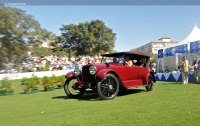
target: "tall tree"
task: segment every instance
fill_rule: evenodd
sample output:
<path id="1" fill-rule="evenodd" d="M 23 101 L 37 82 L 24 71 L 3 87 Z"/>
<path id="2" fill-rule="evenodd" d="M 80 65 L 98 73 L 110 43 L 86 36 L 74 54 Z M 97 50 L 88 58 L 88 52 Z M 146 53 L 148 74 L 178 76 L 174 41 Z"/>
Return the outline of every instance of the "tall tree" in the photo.
<path id="1" fill-rule="evenodd" d="M 112 29 L 106 27 L 104 23 L 103 22 L 99 20 L 94 20 L 96 21 L 92 21 L 91 24 L 89 28 L 92 31 L 90 32 L 93 37 L 91 38 L 94 39 L 92 43 L 92 52 L 98 53 L 102 53 L 109 52 L 114 50 L 115 38 L 116 34 L 112 32 Z"/>
<path id="2" fill-rule="evenodd" d="M 40 27 L 40 25 L 32 16 L 25 13 L 25 11 L 16 8 L 6 7 L 0 4 L 0 44 L 1 42 L 0 51 L 0 56 L 1 54 L 0 63 L 0 67 L 2 67 L 4 62 L 11 62 L 11 61 L 16 63 L 20 61 L 25 54 L 29 47 L 26 45 L 30 42 L 34 41 L 40 37 L 41 37 L 42 31 Z"/>
<path id="3" fill-rule="evenodd" d="M 56 35 L 55 34 L 51 32 L 46 29 L 42 29 L 40 34 L 42 35 L 36 38 L 38 39 L 34 39 L 28 43 L 30 44 L 28 45 L 35 47 L 40 47 L 38 46 L 42 45 L 43 42 L 50 41 L 49 47 L 56 47 L 57 45 L 56 41 L 55 43 Z"/>
<path id="4" fill-rule="evenodd" d="M 156 63 L 157 61 L 157 54 L 150 53 L 151 61 L 152 63 Z"/>
<path id="5" fill-rule="evenodd" d="M 117 34 L 113 33 L 112 29 L 108 28 L 105 24 L 105 23 L 99 20 L 94 20 L 90 22 L 80 23 L 77 25 L 72 24 L 68 25 L 62 25 L 64 26 L 60 29 L 62 33 L 63 34 L 59 37 L 58 38 L 58 42 L 63 48 L 67 48 L 68 52 L 73 51 L 71 52 L 75 52 L 78 56 L 79 55 L 98 54 L 106 52 L 112 52 L 115 45 L 115 41 L 116 35 Z"/>

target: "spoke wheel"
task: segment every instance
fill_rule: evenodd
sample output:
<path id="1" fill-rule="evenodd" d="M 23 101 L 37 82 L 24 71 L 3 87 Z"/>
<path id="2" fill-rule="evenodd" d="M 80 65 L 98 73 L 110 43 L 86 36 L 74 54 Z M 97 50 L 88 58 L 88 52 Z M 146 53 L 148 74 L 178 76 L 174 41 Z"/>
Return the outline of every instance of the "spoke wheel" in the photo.
<path id="1" fill-rule="evenodd" d="M 101 81 L 97 83 L 97 91 L 101 99 L 105 100 L 109 100 L 112 99 L 116 96 L 117 96 L 117 95 L 119 91 L 119 84 L 117 79 L 114 75 L 110 74 L 107 74 Z"/>
<path id="2" fill-rule="evenodd" d="M 147 92 L 148 91 L 152 91 L 153 89 L 154 84 L 152 75 L 149 75 L 148 81 L 148 85 L 146 87 Z"/>
<path id="3" fill-rule="evenodd" d="M 71 78 L 67 79 L 64 86 L 64 90 L 68 97 L 73 98 L 78 98 L 82 96 L 85 92 L 85 89 L 84 88 L 80 88 L 77 86 L 76 85 L 77 80 L 74 78 Z"/>

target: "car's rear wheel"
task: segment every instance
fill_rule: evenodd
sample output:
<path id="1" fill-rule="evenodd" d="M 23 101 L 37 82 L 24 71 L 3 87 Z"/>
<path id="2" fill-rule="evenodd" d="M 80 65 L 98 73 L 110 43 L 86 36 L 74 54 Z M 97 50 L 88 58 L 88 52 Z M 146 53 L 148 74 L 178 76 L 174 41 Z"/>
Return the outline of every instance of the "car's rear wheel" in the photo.
<path id="1" fill-rule="evenodd" d="M 148 91 L 152 91 L 153 89 L 154 83 L 152 75 L 149 75 L 148 80 L 148 85 L 146 87 L 147 92 Z"/>
<path id="2" fill-rule="evenodd" d="M 71 78 L 67 79 L 64 86 L 64 90 L 68 97 L 73 98 L 78 98 L 82 96 L 85 92 L 85 88 L 83 88 L 77 87 L 79 86 L 75 83 L 78 81 L 74 78 Z"/>
<path id="3" fill-rule="evenodd" d="M 98 95 L 99 95 L 101 99 L 105 100 L 109 100 L 114 98 L 116 95 L 117 97 L 117 95 L 119 91 L 119 83 L 117 79 L 114 75 L 110 74 L 107 74 L 104 78 L 97 83 L 97 89 Z"/>

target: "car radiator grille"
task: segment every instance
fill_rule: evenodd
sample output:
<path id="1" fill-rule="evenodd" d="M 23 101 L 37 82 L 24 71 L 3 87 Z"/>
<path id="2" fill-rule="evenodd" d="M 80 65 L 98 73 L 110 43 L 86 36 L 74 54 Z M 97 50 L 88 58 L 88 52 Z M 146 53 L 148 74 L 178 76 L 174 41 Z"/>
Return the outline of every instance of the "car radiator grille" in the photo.
<path id="1" fill-rule="evenodd" d="M 86 82 L 94 82 L 95 78 L 95 76 L 90 74 L 89 71 L 89 67 L 91 66 L 84 66 L 82 69 L 82 78 L 83 80 L 81 81 Z"/>

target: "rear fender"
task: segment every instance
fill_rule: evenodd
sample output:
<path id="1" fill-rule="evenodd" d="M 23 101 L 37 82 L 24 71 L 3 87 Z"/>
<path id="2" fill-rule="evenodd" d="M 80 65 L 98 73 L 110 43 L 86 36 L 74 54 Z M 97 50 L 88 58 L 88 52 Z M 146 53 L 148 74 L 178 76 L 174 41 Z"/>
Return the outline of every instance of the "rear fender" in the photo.
<path id="1" fill-rule="evenodd" d="M 153 82 L 156 82 L 155 76 L 153 72 L 154 71 L 149 71 L 149 74 L 144 74 L 146 75 L 142 77 L 143 81 L 143 84 L 146 85 L 148 84 L 148 79 L 150 74 L 153 78 Z"/>
<path id="2" fill-rule="evenodd" d="M 151 70 L 148 75 L 143 77 L 143 84 L 147 85 L 148 83 L 148 79 L 150 74 L 153 78 L 153 81 L 155 84 L 156 80 L 156 79 L 154 74 Z"/>

